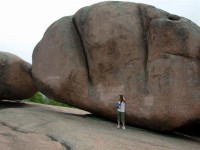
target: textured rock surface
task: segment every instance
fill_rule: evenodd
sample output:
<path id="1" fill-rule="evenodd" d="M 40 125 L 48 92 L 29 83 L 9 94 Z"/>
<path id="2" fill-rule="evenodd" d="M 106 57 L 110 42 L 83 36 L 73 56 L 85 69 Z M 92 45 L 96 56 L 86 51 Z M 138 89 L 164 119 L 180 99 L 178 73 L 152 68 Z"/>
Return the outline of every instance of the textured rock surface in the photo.
<path id="1" fill-rule="evenodd" d="M 151 6 L 141 4 L 118 2 L 105 2 L 80 9 L 74 16 L 74 20 L 70 17 L 61 18 L 48 28 L 43 38 L 36 47 L 33 54 L 33 74 L 40 91 L 54 99 L 67 102 L 87 111 L 112 119 L 116 119 L 116 112 L 114 104 L 117 100 L 117 95 L 122 94 L 128 99 L 126 107 L 126 119 L 129 124 L 136 125 L 156 130 L 169 130 L 186 124 L 191 121 L 200 119 L 200 101 L 198 92 L 200 87 L 199 61 L 200 47 L 200 28 L 189 20 L 166 12 Z"/>
<path id="2" fill-rule="evenodd" d="M 156 107 L 155 116 L 161 120 L 162 120 L 163 115 L 166 122 L 165 126 L 171 127 L 172 126 L 176 126 L 184 124 L 188 121 L 196 120 L 199 119 L 200 107 L 200 65 L 200 28 L 189 21 L 185 19 L 181 19 L 177 21 L 170 20 L 156 19 L 150 23 L 149 49 L 148 72 L 148 81 L 150 86 L 151 94 L 154 100 L 158 104 L 154 104 Z"/>
<path id="3" fill-rule="evenodd" d="M 34 93 L 36 93 L 37 89 L 33 81 L 31 73 L 31 65 L 27 62 L 24 61 L 15 55 L 9 53 L 1 52 L 0 53 L 0 100 L 20 100 L 28 98 L 32 96 L 33 96 Z"/>
<path id="4" fill-rule="evenodd" d="M 22 132 L 13 130 L 13 129 L 8 127 L 5 125 L 0 124 L 0 142 L 1 150 L 40 150 L 63 150 L 63 146 L 61 144 L 51 140 L 52 139 L 44 135 L 39 134 Z"/>
<path id="5" fill-rule="evenodd" d="M 81 42 L 81 40 L 75 27 L 72 20 L 72 17 L 64 17 L 59 20 L 51 25 L 48 29 L 43 38 L 39 43 L 34 50 L 33 57 L 33 76 L 36 80 L 38 85 L 39 90 L 46 94 L 46 95 L 54 98 L 55 99 L 64 100 L 68 99 L 69 100 L 76 100 L 76 105 L 78 105 L 80 99 L 81 100 L 80 105 L 84 106 L 82 99 L 88 99 L 87 88 L 88 79 L 86 66 L 83 48 Z"/>

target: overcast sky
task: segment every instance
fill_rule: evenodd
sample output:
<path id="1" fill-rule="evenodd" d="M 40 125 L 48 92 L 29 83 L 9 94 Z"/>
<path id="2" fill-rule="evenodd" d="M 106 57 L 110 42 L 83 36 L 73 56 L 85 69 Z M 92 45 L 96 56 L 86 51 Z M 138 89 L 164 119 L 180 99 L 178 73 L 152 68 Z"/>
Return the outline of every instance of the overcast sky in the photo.
<path id="1" fill-rule="evenodd" d="M 0 0 L 0 22 L 1 20 L 0 29 L 0 51 L 9 52 L 14 54 L 31 63 L 32 63 L 32 53 L 34 48 L 39 41 L 42 37 L 47 28 L 55 21 L 64 16 L 68 16 L 72 15 L 81 8 L 96 3 L 103 1 L 104 0 Z M 122 1 L 127 1 L 139 3 L 144 3 L 152 5 L 156 7 L 177 15 L 185 17 L 191 20 L 200 26 L 200 0 L 119 0 Z"/>

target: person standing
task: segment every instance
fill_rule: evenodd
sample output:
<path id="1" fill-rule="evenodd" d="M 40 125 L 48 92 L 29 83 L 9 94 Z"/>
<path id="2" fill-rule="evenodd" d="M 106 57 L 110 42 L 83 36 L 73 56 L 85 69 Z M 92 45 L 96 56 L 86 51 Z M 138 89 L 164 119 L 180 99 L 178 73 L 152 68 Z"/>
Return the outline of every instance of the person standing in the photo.
<path id="1" fill-rule="evenodd" d="M 119 95 L 119 100 L 117 104 L 117 121 L 118 125 L 117 128 L 120 128 L 120 124 L 122 123 L 122 129 L 126 129 L 125 126 L 125 99 L 123 95 Z"/>

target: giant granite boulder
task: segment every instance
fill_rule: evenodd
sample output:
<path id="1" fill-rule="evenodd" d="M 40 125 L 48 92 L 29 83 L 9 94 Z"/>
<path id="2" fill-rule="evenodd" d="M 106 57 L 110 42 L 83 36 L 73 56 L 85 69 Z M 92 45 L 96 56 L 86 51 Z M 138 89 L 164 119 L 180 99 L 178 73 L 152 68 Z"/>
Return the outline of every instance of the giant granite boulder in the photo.
<path id="1" fill-rule="evenodd" d="M 36 93 L 37 89 L 32 78 L 31 68 L 31 64 L 28 63 L 23 60 L 15 55 L 8 53 L 4 52 L 0 52 L 0 100 L 17 100 L 15 101 L 22 100 L 28 98 L 32 96 Z"/>
<path id="2" fill-rule="evenodd" d="M 199 61 L 200 53 L 200 28 L 189 20 L 185 18 L 170 14 L 164 11 L 148 5 L 125 2 L 104 2 L 80 9 L 74 16 L 62 18 L 51 25 L 47 30 L 42 39 L 35 48 L 33 54 L 33 75 L 39 90 L 46 95 L 59 101 L 69 103 L 80 108 L 116 121 L 116 111 L 115 104 L 118 99 L 118 94 L 124 94 L 127 100 L 126 107 L 126 121 L 130 124 L 156 130 L 170 130 L 200 119 L 200 65 Z"/>

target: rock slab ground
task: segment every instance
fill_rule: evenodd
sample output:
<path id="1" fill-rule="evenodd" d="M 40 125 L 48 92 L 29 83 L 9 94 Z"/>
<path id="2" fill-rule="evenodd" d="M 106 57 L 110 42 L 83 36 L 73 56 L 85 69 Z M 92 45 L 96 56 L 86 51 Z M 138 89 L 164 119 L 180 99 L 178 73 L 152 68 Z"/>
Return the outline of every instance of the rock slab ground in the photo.
<path id="1" fill-rule="evenodd" d="M 0 144 L 1 150 L 39 150 L 66 150 L 70 149 L 77 150 L 125 150 L 194 150 L 200 149 L 200 141 L 175 135 L 168 135 L 157 133 L 128 126 L 126 130 L 117 129 L 115 123 L 100 119 L 89 113 L 78 109 L 43 105 L 30 103 L 17 103 L 0 102 Z"/>

